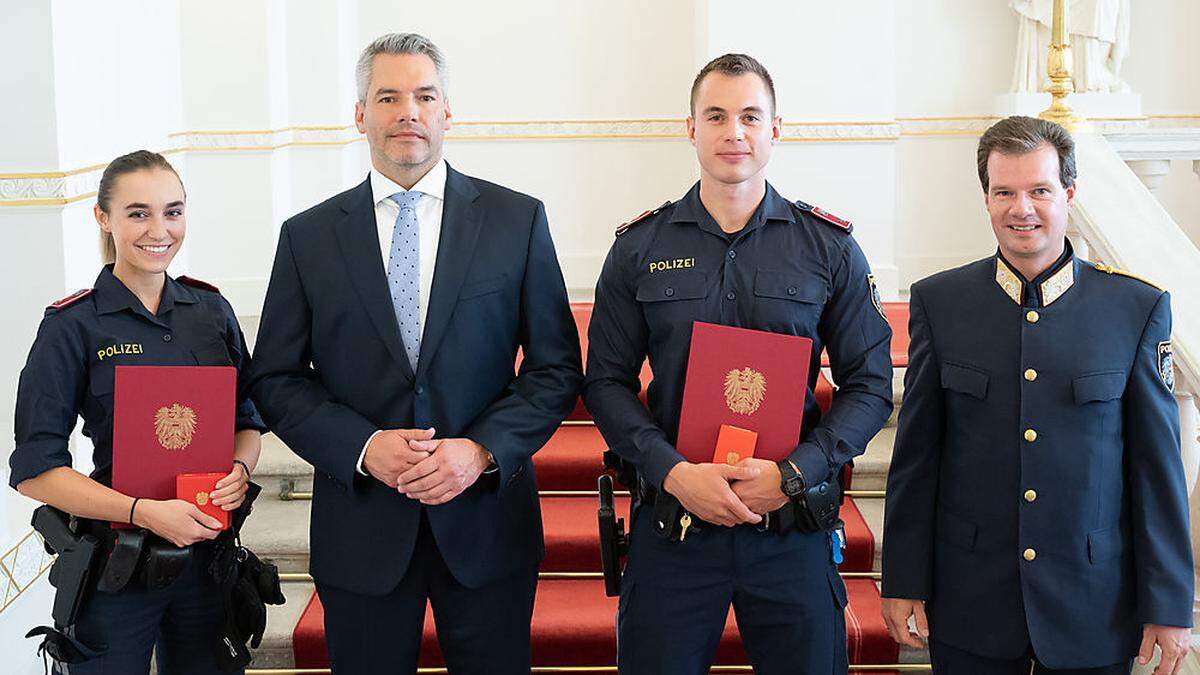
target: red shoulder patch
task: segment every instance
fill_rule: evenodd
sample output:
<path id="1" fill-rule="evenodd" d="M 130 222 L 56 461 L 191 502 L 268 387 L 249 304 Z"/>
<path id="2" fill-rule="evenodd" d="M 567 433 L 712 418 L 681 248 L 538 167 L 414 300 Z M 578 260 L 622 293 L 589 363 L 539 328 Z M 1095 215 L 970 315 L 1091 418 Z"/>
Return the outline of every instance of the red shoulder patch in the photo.
<path id="1" fill-rule="evenodd" d="M 73 305 L 91 295 L 94 292 L 91 288 L 79 290 L 66 297 L 59 300 L 48 306 L 47 309 L 60 310 Z"/>
<path id="2" fill-rule="evenodd" d="M 645 211 L 632 219 L 623 223 L 616 228 L 615 235 L 619 236 L 623 234 L 635 225 L 643 221 L 649 217 L 656 214 L 671 203 L 669 200 L 657 208 Z"/>
<path id="3" fill-rule="evenodd" d="M 813 215 L 847 232 L 852 232 L 853 226 L 851 222 L 834 215 L 818 207 L 812 207 L 811 212 Z"/>
<path id="4" fill-rule="evenodd" d="M 201 289 L 219 293 L 219 289 L 215 286 L 207 282 L 187 276 L 180 276 L 175 280 L 186 285 Z"/>

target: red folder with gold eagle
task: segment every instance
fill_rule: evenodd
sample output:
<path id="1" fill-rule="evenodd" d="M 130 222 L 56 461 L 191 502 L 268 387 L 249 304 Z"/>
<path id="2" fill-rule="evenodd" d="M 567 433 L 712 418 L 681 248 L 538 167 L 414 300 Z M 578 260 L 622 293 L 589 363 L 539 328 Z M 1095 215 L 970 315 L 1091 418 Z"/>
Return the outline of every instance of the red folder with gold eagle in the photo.
<path id="1" fill-rule="evenodd" d="M 175 499 L 177 494 L 177 475 L 184 474 L 230 472 L 232 465 L 234 436 L 236 369 L 228 366 L 119 366 L 115 369 L 112 488 L 127 495 L 150 499 Z"/>
<path id="2" fill-rule="evenodd" d="M 719 435 L 725 443 L 730 436 L 730 428 L 722 435 L 721 426 L 758 434 L 753 442 L 753 456 L 774 461 L 781 460 L 794 451 L 800 441 L 801 427 L 813 342 L 808 338 L 694 321 L 685 383 L 677 444 L 678 451 L 691 462 L 713 462 Z"/>

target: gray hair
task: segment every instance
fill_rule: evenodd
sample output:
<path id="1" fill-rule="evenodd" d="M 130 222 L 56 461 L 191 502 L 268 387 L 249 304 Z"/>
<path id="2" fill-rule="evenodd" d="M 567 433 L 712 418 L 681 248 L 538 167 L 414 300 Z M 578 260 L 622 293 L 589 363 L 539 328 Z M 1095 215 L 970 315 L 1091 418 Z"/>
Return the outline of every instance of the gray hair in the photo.
<path id="1" fill-rule="evenodd" d="M 388 33 L 374 40 L 362 52 L 356 64 L 356 85 L 358 101 L 365 102 L 372 72 L 373 57 L 381 54 L 404 55 L 413 55 L 422 54 L 430 58 L 435 65 L 443 95 L 446 95 L 448 79 L 448 68 L 446 60 L 440 49 L 426 37 L 415 33 Z"/>
<path id="2" fill-rule="evenodd" d="M 987 192 L 990 186 L 987 164 L 991 153 L 998 152 L 1004 155 L 1023 155 L 1048 145 L 1055 149 L 1059 159 L 1060 182 L 1065 189 L 1074 185 L 1077 175 L 1074 140 L 1065 128 L 1051 121 L 1023 116 L 1010 116 L 995 123 L 981 136 L 977 151 L 977 169 L 983 190 Z"/>

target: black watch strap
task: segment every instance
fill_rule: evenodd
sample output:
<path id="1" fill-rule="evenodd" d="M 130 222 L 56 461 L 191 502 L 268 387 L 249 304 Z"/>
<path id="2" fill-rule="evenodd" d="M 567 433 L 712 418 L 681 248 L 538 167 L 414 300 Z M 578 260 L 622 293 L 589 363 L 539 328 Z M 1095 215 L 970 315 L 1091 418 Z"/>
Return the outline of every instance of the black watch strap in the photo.
<path id="1" fill-rule="evenodd" d="M 789 460 L 785 459 L 777 462 L 781 476 L 781 491 L 789 498 L 794 499 L 802 495 L 805 487 L 805 483 L 803 475 L 794 468 Z"/>

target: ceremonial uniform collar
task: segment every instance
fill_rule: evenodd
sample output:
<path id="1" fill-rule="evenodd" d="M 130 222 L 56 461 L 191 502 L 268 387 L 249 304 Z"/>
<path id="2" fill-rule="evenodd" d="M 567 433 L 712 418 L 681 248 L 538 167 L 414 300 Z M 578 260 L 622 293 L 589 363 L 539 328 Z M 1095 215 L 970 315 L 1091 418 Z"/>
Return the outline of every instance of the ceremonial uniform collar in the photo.
<path id="1" fill-rule="evenodd" d="M 1064 251 L 1058 259 L 1030 282 L 1025 282 L 1023 276 L 1007 261 L 998 249 L 996 256 L 996 268 L 995 281 L 1009 298 L 1019 305 L 1031 307 L 1045 307 L 1059 299 L 1073 287 L 1076 281 L 1075 258 L 1069 240 L 1064 242 Z"/>
<path id="2" fill-rule="evenodd" d="M 127 288 L 113 273 L 113 264 L 108 264 L 103 267 L 95 282 L 95 301 L 98 315 L 129 309 L 153 321 L 158 321 L 155 315 L 150 313 L 132 291 Z M 167 275 L 156 315 L 161 315 L 171 310 L 178 304 L 194 304 L 199 300 L 192 289 L 176 281 Z"/>
<path id="3" fill-rule="evenodd" d="M 723 237 L 728 236 L 714 220 L 702 203 L 700 196 L 700 184 L 698 181 L 675 206 L 668 222 L 695 223 L 703 230 Z M 780 196 L 768 181 L 764 196 L 744 228 L 733 236 L 741 236 L 754 230 L 769 220 L 778 220 L 795 223 L 795 216 L 790 204 Z"/>

